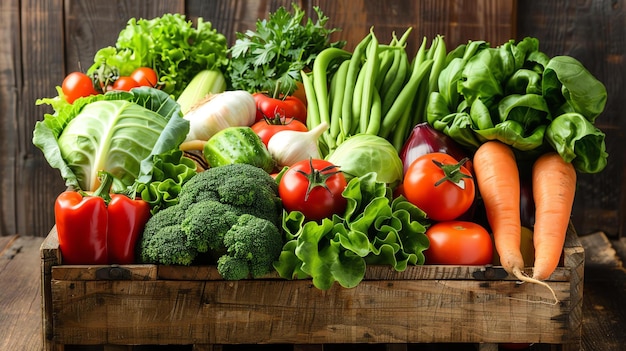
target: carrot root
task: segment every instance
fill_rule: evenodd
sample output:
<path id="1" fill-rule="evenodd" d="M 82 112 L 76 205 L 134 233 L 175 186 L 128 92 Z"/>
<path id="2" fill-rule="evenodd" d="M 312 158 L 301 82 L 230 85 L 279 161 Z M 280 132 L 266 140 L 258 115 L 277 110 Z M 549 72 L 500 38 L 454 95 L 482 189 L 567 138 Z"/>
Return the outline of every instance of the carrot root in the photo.
<path id="1" fill-rule="evenodd" d="M 525 267 L 520 247 L 521 236 L 520 203 L 519 205 L 520 194 L 519 173 L 515 156 L 509 146 L 498 141 L 488 141 L 480 146 L 474 155 L 473 162 L 476 182 L 484 203 L 488 221 L 493 233 L 495 246 L 500 258 L 502 266 L 509 274 L 514 275 L 514 270 L 521 270 Z"/>
<path id="2" fill-rule="evenodd" d="M 512 267 L 512 275 L 514 276 L 522 282 L 532 283 L 533 284 L 537 284 L 545 287 L 549 290 L 552 295 L 554 302 L 551 304 L 555 305 L 559 303 L 560 301 L 557 296 L 553 288 L 547 283 L 543 281 L 534 278 L 527 275 L 521 270 L 517 267 Z"/>
<path id="3" fill-rule="evenodd" d="M 576 184 L 576 172 L 572 164 L 565 162 L 559 154 L 552 152 L 541 156 L 535 163 L 533 167 L 533 194 L 536 209 L 534 230 L 535 260 L 532 278 L 539 280 L 545 280 L 553 273 L 559 263 L 572 209 Z"/>

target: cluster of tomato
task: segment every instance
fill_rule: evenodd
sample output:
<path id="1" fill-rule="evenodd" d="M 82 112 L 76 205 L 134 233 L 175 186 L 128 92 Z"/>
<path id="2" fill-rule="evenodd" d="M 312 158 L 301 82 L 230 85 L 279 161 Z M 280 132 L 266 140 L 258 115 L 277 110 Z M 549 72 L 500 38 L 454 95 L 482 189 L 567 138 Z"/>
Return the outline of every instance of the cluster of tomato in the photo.
<path id="1" fill-rule="evenodd" d="M 429 249 L 425 251 L 427 264 L 483 265 L 492 263 L 494 250 L 491 236 L 486 228 L 473 220 L 476 204 L 476 187 L 472 172 L 471 163 L 466 159 L 459 160 L 451 155 L 443 152 L 431 152 L 418 157 L 410 163 L 409 167 L 405 171 L 403 183 L 398 192 L 402 194 L 411 202 L 423 210 L 434 223 L 427 229 L 426 233 L 430 243 Z"/>
<path id="2" fill-rule="evenodd" d="M 154 69 L 147 67 L 139 67 L 132 72 L 129 76 L 109 77 L 104 80 L 95 79 L 84 73 L 76 71 L 69 74 L 64 78 L 61 88 L 66 99 L 69 103 L 73 103 L 78 98 L 97 94 L 112 90 L 121 90 L 128 91 L 133 88 L 143 86 L 149 86 L 156 87 L 158 83 L 158 76 Z"/>

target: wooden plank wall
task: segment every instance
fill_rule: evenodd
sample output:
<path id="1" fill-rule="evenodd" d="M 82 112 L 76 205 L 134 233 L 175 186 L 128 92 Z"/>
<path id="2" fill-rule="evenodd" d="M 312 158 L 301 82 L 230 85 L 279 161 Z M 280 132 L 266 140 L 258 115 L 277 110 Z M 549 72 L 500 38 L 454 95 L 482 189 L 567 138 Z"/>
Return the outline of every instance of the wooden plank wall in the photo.
<path id="1" fill-rule="evenodd" d="M 185 13 L 191 20 L 201 16 L 234 42 L 235 33 L 254 28 L 255 21 L 282 6 L 289 8 L 291 0 L 140 0 L 112 0 L 104 1 L 82 0 L 2 0 L 0 8 L 0 71 L 0 235 L 15 234 L 45 236 L 54 222 L 53 207 L 54 199 L 65 187 L 57 171 L 48 166 L 40 151 L 32 145 L 32 127 L 49 109 L 45 106 L 35 106 L 36 98 L 56 95 L 55 88 L 68 72 L 86 68 L 91 64 L 93 55 L 99 48 L 114 44 L 117 35 L 131 17 L 151 18 L 169 12 Z M 624 168 L 626 164 L 618 147 L 625 128 L 617 105 L 626 95 L 622 81 L 625 31 L 624 8 L 626 0 L 588 1 L 561 0 L 557 2 L 502 0 L 395 0 L 377 1 L 355 0 L 293 0 L 312 15 L 312 6 L 319 6 L 330 19 L 329 25 L 343 29 L 334 38 L 348 41 L 347 49 L 352 49 L 373 25 L 380 40 L 388 40 L 393 32 L 401 33 L 410 26 L 414 28 L 408 48 L 413 53 L 422 38 L 443 34 L 450 48 L 470 40 L 486 40 L 495 45 L 513 38 L 519 39 L 526 35 L 538 37 L 541 41 L 542 49 L 551 55 L 564 54 L 575 56 L 608 86 L 610 96 L 607 111 L 600 119 L 601 128 L 607 132 L 607 144 L 611 157 L 609 167 L 601 175 L 581 176 L 579 194 L 576 199 L 574 221 L 579 233 L 603 230 L 610 235 L 619 236 L 624 226 L 623 212 L 626 205 Z"/>

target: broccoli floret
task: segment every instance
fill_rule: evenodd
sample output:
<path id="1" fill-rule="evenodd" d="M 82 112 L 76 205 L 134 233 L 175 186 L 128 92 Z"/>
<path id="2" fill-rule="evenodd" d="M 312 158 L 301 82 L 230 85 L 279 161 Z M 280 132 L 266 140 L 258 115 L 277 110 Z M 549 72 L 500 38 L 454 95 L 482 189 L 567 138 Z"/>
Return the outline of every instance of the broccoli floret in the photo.
<path id="1" fill-rule="evenodd" d="M 190 245 L 186 235 L 182 230 L 178 222 L 184 213 L 180 207 L 176 206 L 172 206 L 159 211 L 153 215 L 146 223 L 141 239 L 138 244 L 139 257 L 142 262 L 147 263 L 176 264 L 183 265 L 187 265 L 191 264 L 197 254 L 197 249 Z"/>
<path id="2" fill-rule="evenodd" d="M 181 228 L 186 234 L 190 244 L 196 248 L 199 252 L 203 253 L 210 250 L 216 253 L 224 253 L 225 251 L 223 240 L 225 234 L 237 221 L 241 214 L 239 208 L 213 200 L 207 200 L 196 203 L 187 210 L 181 223 Z"/>
<path id="3" fill-rule="evenodd" d="M 227 250 L 226 255 L 221 256 L 218 262 L 218 270 L 224 279 L 229 280 L 236 280 L 245 278 L 249 273 L 254 277 L 258 277 L 269 273 L 273 267 L 273 262 L 278 259 L 283 246 L 282 237 L 277 227 L 271 222 L 267 220 L 247 214 L 243 214 L 239 218 L 237 222 L 224 236 L 224 244 Z"/>
<path id="4" fill-rule="evenodd" d="M 229 280 L 239 280 L 247 278 L 250 274 L 248 264 L 246 260 L 227 255 L 223 255 L 218 258 L 217 264 L 217 269 L 224 279 Z"/>
<path id="5" fill-rule="evenodd" d="M 206 200 L 215 200 L 225 204 L 229 204 L 241 209 L 241 213 L 249 213 L 268 220 L 276 225 L 280 224 L 282 205 L 278 193 L 276 181 L 265 171 L 257 167 L 247 164 L 231 164 L 223 166 L 211 168 L 196 175 L 182 186 L 179 196 L 179 204 L 186 208 Z"/>
<path id="6" fill-rule="evenodd" d="M 234 261 L 224 258 L 221 265 L 230 277 L 246 276 L 250 274 L 257 276 L 268 273 L 282 248 L 282 238 L 279 230 L 282 217 L 282 204 L 278 196 L 277 185 L 274 179 L 262 169 L 248 164 L 233 164 L 211 168 L 195 175 L 180 188 L 179 203 L 156 212 L 146 223 L 143 235 L 138 246 L 139 256 L 143 262 L 167 264 L 189 265 L 206 257 L 213 263 L 224 255 L 246 261 L 248 272 L 233 268 L 224 268 L 227 260 L 234 266 Z"/>

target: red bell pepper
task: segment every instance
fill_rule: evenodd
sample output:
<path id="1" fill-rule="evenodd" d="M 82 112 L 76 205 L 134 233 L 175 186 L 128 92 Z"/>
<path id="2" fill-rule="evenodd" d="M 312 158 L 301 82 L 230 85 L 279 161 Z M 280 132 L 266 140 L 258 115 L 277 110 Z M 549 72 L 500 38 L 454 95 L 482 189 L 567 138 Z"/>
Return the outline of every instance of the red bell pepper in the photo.
<path id="1" fill-rule="evenodd" d="M 64 264 L 129 264 L 135 262 L 135 244 L 142 232 L 145 224 L 150 216 L 149 204 L 141 199 L 132 199 L 122 194 L 109 194 L 113 180 L 113 176 L 103 172 L 101 176 L 102 182 L 99 188 L 92 195 L 76 191 L 65 191 L 58 196 L 55 203 L 55 218 L 60 250 Z"/>

